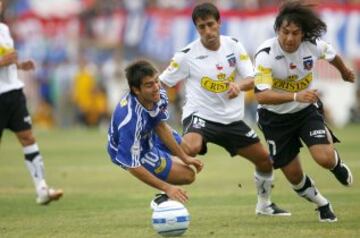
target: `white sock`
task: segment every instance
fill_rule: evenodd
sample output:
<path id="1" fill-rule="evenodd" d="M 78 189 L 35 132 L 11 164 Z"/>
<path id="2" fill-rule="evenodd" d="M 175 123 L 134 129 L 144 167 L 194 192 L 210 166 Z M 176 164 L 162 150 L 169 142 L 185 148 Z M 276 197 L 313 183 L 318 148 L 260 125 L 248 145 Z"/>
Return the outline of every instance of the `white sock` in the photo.
<path id="1" fill-rule="evenodd" d="M 268 173 L 258 172 L 260 171 L 255 171 L 254 175 L 257 192 L 258 204 L 257 206 L 264 207 L 268 207 L 271 203 L 270 196 L 271 198 L 271 193 L 273 178 L 272 172 Z"/>
<path id="2" fill-rule="evenodd" d="M 37 144 L 32 144 L 34 145 L 27 146 L 23 148 L 24 153 L 25 157 L 25 163 L 29 171 L 34 183 L 37 193 L 39 194 L 43 193 L 44 189 L 47 185 L 45 180 L 44 165 L 42 158 L 40 154 L 39 149 Z"/>
<path id="3" fill-rule="evenodd" d="M 299 184 L 295 185 L 292 185 L 294 190 L 296 191 L 299 196 L 303 197 L 309 201 L 315 203 L 318 207 L 323 206 L 329 203 L 327 199 L 321 195 L 317 188 L 316 188 L 314 183 L 311 178 L 306 175 L 304 175 L 302 180 Z"/>

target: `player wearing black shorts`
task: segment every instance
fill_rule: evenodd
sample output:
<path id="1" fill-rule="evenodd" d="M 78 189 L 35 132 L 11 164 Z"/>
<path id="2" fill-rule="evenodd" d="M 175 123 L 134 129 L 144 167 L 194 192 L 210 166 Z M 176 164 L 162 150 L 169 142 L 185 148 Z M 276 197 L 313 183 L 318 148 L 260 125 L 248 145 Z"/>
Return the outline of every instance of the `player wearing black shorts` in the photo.
<path id="1" fill-rule="evenodd" d="M 258 194 L 258 199 L 255 210 L 256 214 L 275 216 L 288 216 L 292 214 L 272 204 L 270 196 L 273 178 L 272 167 L 269 154 L 259 140 L 255 132 L 243 122 L 244 112 L 244 91 L 253 89 L 254 85 L 253 77 L 254 73 L 251 61 L 246 51 L 241 43 L 231 37 L 220 35 L 220 15 L 218 10 L 213 4 L 206 3 L 195 6 L 191 17 L 201 38 L 191 43 L 182 50 L 176 53 L 167 69 L 158 77 L 165 86 L 173 87 L 181 80 L 185 80 L 186 98 L 182 116 L 184 132 L 183 141 L 184 148 L 187 153 L 193 156 L 206 153 L 206 143 L 213 143 L 221 146 L 227 150 L 231 156 L 239 155 L 247 159 L 255 165 L 255 182 Z"/>
<path id="2" fill-rule="evenodd" d="M 313 87 L 313 68 L 317 59 L 324 59 L 330 62 L 341 74 L 344 81 L 351 82 L 356 81 L 353 72 L 345 65 L 340 57 L 335 52 L 332 46 L 319 38 L 326 30 L 326 25 L 313 11 L 310 7 L 298 1 L 285 2 L 276 18 L 274 26 L 277 36 L 264 42 L 259 48 L 255 56 L 255 66 L 256 70 L 255 87 L 256 97 L 259 103 L 259 126 L 265 135 L 273 162 L 274 168 L 280 168 L 298 195 L 316 204 L 319 215 L 319 220 L 323 222 L 336 222 L 337 218 L 328 200 L 322 196 L 311 178 L 303 172 L 298 155 L 303 141 L 309 149 L 312 157 L 322 167 L 330 170 L 341 184 L 348 186 L 352 183 L 352 175 L 350 170 L 342 161 L 333 144 L 338 141 L 327 127 L 320 112 L 318 93 Z"/>
<path id="3" fill-rule="evenodd" d="M 31 175 L 34 182 L 37 195 L 36 202 L 39 204 L 45 205 L 54 200 L 58 200 L 63 194 L 63 190 L 57 189 L 49 188 L 45 180 L 43 160 L 32 132 L 31 122 L 31 118 L 26 106 L 26 100 L 22 90 L 23 86 L 22 81 L 18 79 L 17 73 L 17 69 L 24 70 L 32 70 L 36 67 L 31 60 L 19 62 L 17 58 L 17 54 L 14 48 L 14 43 L 9 31 L 8 26 L 3 23 L 0 23 L 0 102 L 0 142 L 1 140 L 4 129 L 8 129 L 15 133 L 23 148 L 25 163 Z M 0 14 L 2 11 L 2 3 L 0 0 Z"/>

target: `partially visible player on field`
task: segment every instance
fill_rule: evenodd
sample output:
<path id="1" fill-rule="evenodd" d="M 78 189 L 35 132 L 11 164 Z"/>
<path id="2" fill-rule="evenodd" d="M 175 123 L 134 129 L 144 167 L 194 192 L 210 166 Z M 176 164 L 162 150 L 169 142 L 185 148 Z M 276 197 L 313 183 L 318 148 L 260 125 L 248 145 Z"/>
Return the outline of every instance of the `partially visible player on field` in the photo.
<path id="1" fill-rule="evenodd" d="M 255 165 L 255 178 L 258 195 L 258 201 L 255 210 L 256 214 L 275 216 L 287 216 L 291 214 L 276 206 L 270 199 L 271 188 L 273 180 L 272 167 L 268 152 L 264 148 L 255 132 L 243 122 L 244 112 L 244 91 L 254 88 L 253 76 L 254 76 L 253 66 L 249 57 L 242 44 L 231 37 L 220 35 L 221 20 L 219 10 L 212 3 L 205 3 L 196 6 L 192 13 L 192 18 L 200 37 L 180 51 L 175 54 L 169 66 L 160 76 L 161 83 L 172 88 L 181 80 L 185 80 L 186 102 L 183 108 L 182 122 L 184 134 L 183 138 L 188 146 L 185 150 L 189 155 L 205 154 L 207 150 L 207 143 L 214 143 L 226 149 L 231 156 L 239 155 L 245 158 Z"/>
<path id="2" fill-rule="evenodd" d="M 195 179 L 195 172 L 190 166 L 194 166 L 199 173 L 203 166 L 202 162 L 194 158 L 187 155 L 179 144 L 181 143 L 181 137 L 165 122 L 168 118 L 168 110 L 167 112 L 168 99 L 165 90 L 161 89 L 158 77 L 158 71 L 148 61 L 137 61 L 127 67 L 125 70 L 130 92 L 123 96 L 113 113 L 108 133 L 108 152 L 113 163 L 127 170 L 134 176 L 143 182 L 166 193 L 169 198 L 177 200 L 181 202 L 186 202 L 188 198 L 186 191 L 176 185 L 191 184 Z"/>
<path id="3" fill-rule="evenodd" d="M 26 106 L 26 100 L 22 90 L 24 86 L 23 82 L 18 79 L 17 69 L 24 70 L 33 70 L 35 67 L 34 63 L 30 60 L 22 62 L 18 61 L 17 53 L 14 47 L 14 43 L 9 31 L 8 25 L 0 22 L 0 140 L 2 135 L 3 130 L 7 128 L 14 132 L 22 146 L 25 157 L 25 163 L 33 179 L 37 194 L 36 203 L 44 205 L 54 200 L 58 200 L 63 195 L 63 191 L 49 188 L 45 180 L 43 160 L 32 131 L 31 119 Z M 0 12 L 2 12 L 2 3 L 0 0 Z"/>
<path id="4" fill-rule="evenodd" d="M 313 68 L 316 60 L 323 59 L 329 61 L 341 74 L 344 81 L 351 82 L 355 81 L 354 73 L 344 64 L 342 59 L 336 54 L 332 46 L 319 38 L 326 30 L 326 25 L 313 11 L 310 6 L 305 5 L 297 1 L 292 1 L 284 4 L 276 18 L 274 26 L 277 36 L 264 42 L 259 48 L 255 56 L 256 66 L 256 74 L 255 87 L 256 97 L 259 103 L 259 125 L 263 132 L 268 143 L 273 162 L 274 168 L 280 168 L 297 194 L 316 204 L 318 208 L 320 221 L 333 222 L 337 220 L 329 201 L 321 195 L 311 178 L 303 172 L 298 155 L 302 146 L 301 140 L 306 144 L 314 160 L 322 167 L 330 170 L 341 184 L 348 186 L 352 183 L 351 171 L 341 160 L 339 154 L 335 149 L 333 143 L 338 141 L 324 123 L 324 119 L 319 109 L 320 104 L 317 91 L 312 85 L 314 79 Z"/>

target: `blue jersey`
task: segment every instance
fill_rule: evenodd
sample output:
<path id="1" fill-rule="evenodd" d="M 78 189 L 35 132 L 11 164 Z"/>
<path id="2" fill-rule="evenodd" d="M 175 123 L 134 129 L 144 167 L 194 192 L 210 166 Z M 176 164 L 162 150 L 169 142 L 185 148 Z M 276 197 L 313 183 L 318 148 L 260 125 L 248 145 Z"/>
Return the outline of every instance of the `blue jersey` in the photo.
<path id="1" fill-rule="evenodd" d="M 148 110 L 142 106 L 142 105 L 135 96 L 130 93 L 125 95 L 117 106 L 112 116 L 111 123 L 108 132 L 108 152 L 113 162 L 126 169 L 129 168 L 134 168 L 151 163 L 153 161 L 163 158 L 164 147 L 155 132 L 154 129 L 159 122 L 167 120 L 169 116 L 167 111 L 168 99 L 165 90 L 161 89 L 159 103 L 155 104 L 152 110 Z M 176 137 L 176 138 L 179 143 L 180 137 Z"/>

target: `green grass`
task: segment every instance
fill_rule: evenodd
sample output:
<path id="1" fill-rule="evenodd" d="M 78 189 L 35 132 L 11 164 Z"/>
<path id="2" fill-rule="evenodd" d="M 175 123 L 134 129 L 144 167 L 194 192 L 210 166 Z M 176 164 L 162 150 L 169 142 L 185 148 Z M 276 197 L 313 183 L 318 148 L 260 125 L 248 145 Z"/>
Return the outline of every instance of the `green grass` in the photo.
<path id="1" fill-rule="evenodd" d="M 134 238 L 159 237 L 153 230 L 150 223 L 151 211 L 148 205 L 157 191 L 141 183 L 124 171 L 111 163 L 105 151 L 106 133 L 95 130 L 67 130 L 35 131 L 45 161 L 47 180 L 50 185 L 63 188 L 65 192 L 63 199 L 48 206 L 39 206 L 35 204 L 35 196 L 32 182 L 24 164 L 22 151 L 13 134 L 4 133 L 0 149 L 0 237 L 125 237 Z M 336 130 L 336 134 L 344 141 L 338 148 L 342 157 L 352 169 L 356 181 L 351 188 L 342 187 L 329 172 L 322 169 L 311 160 L 307 151 L 303 150 L 301 155 L 304 169 L 316 182 L 319 189 L 332 203 L 339 220 L 335 224 L 320 223 L 313 205 L 297 196 L 290 188 L 280 171 L 276 171 L 276 179 L 272 197 L 275 202 L 294 213 L 291 217 L 258 217 L 254 215 L 256 197 L 253 179 L 253 167 L 241 157 L 230 158 L 224 150 L 215 146 L 210 146 L 208 154 L 202 158 L 205 162 L 204 171 L 199 174 L 195 183 L 186 187 L 191 199 L 186 205 L 192 216 L 190 227 L 183 237 L 219 237 L 223 238 L 234 237 L 257 237 L 261 238 L 298 237 L 310 238 L 311 237 L 343 238 L 360 237 L 360 186 L 357 179 L 360 179 L 360 125 L 352 125 L 345 128 Z"/>

